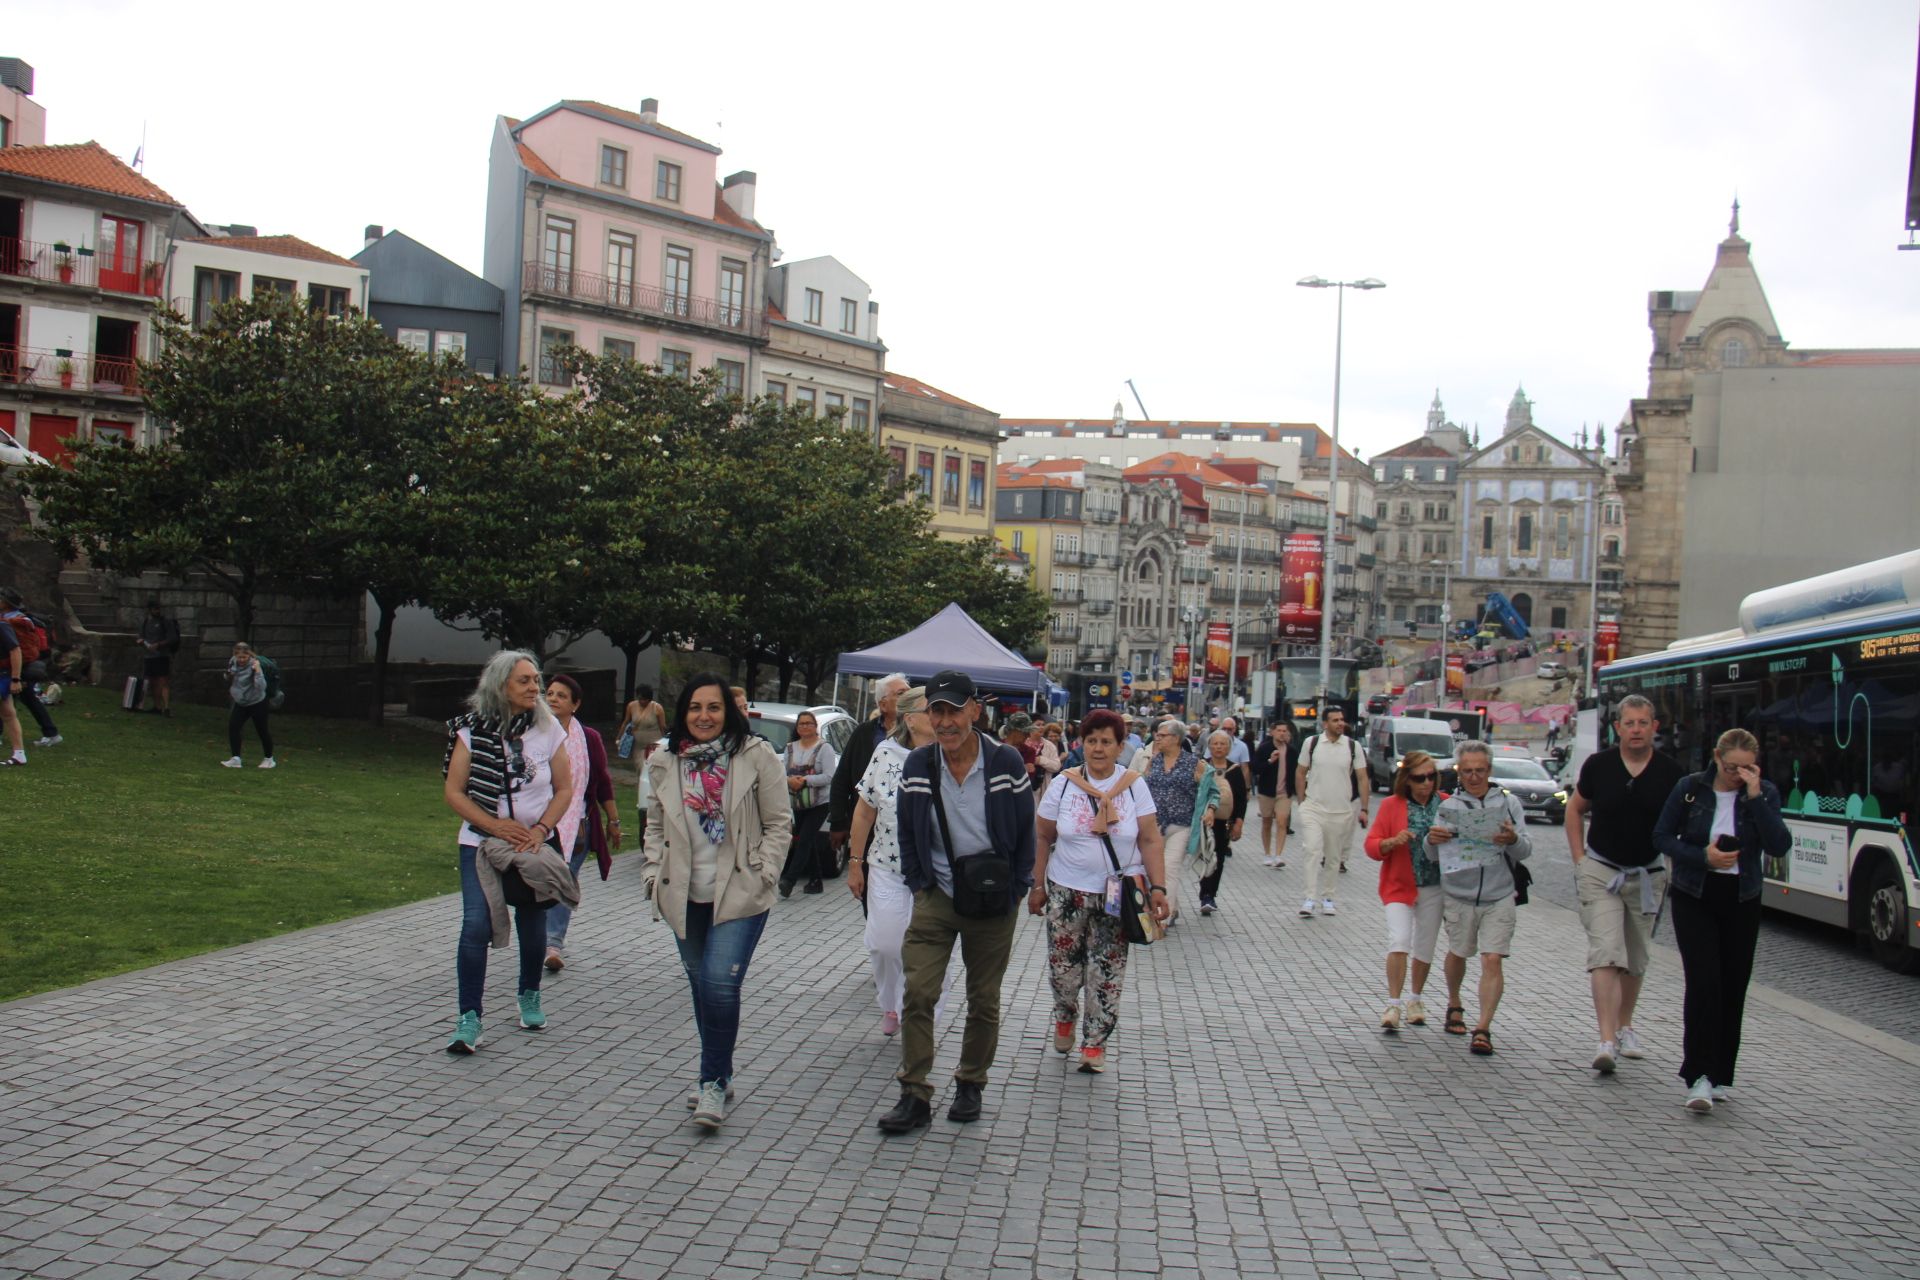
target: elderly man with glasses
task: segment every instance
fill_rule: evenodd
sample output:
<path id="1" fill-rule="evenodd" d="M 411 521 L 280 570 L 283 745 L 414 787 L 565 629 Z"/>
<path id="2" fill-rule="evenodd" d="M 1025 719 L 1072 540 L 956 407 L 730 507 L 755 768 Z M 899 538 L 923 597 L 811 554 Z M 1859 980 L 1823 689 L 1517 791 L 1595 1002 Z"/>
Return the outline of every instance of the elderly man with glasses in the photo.
<path id="1" fill-rule="evenodd" d="M 1481 972 L 1477 988 L 1479 1015 L 1471 1035 L 1470 1052 L 1482 1056 L 1494 1053 L 1490 1026 L 1504 989 L 1503 960 L 1509 953 L 1517 921 L 1516 884 L 1512 866 L 1532 854 L 1523 805 L 1512 793 L 1491 783 L 1492 751 L 1485 743 L 1471 739 L 1454 749 L 1459 789 L 1440 804 L 1438 815 L 1427 836 L 1442 866 L 1443 918 L 1449 938 L 1445 969 L 1449 1005 L 1444 1029 L 1457 1035 L 1466 1031 L 1460 993 L 1468 957 L 1480 954 Z M 1461 839 L 1468 811 L 1493 811 L 1501 816 L 1497 829 L 1479 839 Z"/>

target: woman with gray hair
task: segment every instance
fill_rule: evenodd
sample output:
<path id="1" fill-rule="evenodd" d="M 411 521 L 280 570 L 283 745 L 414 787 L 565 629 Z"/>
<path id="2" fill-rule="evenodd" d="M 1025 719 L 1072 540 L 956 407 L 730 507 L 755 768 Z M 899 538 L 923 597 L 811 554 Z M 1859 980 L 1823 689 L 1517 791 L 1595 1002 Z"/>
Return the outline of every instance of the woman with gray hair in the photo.
<path id="1" fill-rule="evenodd" d="M 574 782 L 566 749 L 566 733 L 545 702 L 538 666 L 530 652 L 510 650 L 498 653 L 484 666 L 464 714 L 449 720 L 443 797 L 462 820 L 458 840 L 463 915 L 456 960 L 459 1003 L 458 1026 L 447 1048 L 450 1053 L 471 1054 L 479 1047 L 488 948 L 495 936 L 494 911 L 479 868 L 480 846 L 489 838 L 503 841 L 522 854 L 548 844 L 559 859 L 556 829 L 571 800 Z M 523 905 L 512 908 L 520 947 L 518 998 L 520 1026 L 536 1032 L 546 1025 L 539 992 L 546 946 L 546 905 Z"/>
<path id="2" fill-rule="evenodd" d="M 1195 815 L 1196 797 L 1209 766 L 1185 748 L 1185 725 L 1178 717 L 1165 717 L 1154 728 L 1143 758 L 1135 761 L 1154 801 L 1157 823 L 1163 835 L 1165 851 L 1165 883 L 1172 912 L 1168 921 L 1169 928 L 1177 921 L 1180 881 Z"/>

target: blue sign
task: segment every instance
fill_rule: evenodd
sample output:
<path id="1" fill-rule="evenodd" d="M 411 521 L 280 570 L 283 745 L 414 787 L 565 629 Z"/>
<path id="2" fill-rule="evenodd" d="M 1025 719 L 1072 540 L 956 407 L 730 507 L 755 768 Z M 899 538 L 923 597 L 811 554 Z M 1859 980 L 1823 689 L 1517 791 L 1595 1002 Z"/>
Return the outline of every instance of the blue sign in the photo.
<path id="1" fill-rule="evenodd" d="M 1129 670 L 1123 670 L 1120 674 L 1120 683 L 1123 685 L 1131 685 L 1133 682 L 1133 673 Z"/>

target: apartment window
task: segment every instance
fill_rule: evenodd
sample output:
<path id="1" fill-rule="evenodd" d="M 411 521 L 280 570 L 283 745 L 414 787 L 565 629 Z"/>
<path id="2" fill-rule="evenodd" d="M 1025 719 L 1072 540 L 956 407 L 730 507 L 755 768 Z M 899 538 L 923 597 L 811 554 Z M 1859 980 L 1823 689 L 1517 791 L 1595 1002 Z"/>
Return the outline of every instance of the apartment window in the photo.
<path id="1" fill-rule="evenodd" d="M 635 268 L 637 253 L 637 238 L 632 232 L 612 231 L 608 235 L 607 252 L 608 303 L 623 307 L 632 307 Z"/>
<path id="2" fill-rule="evenodd" d="M 1442 465 L 1434 467 L 1434 479 L 1437 481 L 1445 481 L 1447 478 L 1447 467 Z"/>
<path id="3" fill-rule="evenodd" d="M 871 402 L 863 398 L 855 397 L 852 401 L 852 406 L 848 421 L 851 428 L 864 432 L 871 428 Z"/>
<path id="4" fill-rule="evenodd" d="M 968 496 L 968 508 L 977 510 L 985 507 L 987 468 L 986 462 L 982 460 L 973 460 L 970 465 Z"/>
<path id="5" fill-rule="evenodd" d="M 602 341 L 602 354 L 606 357 L 634 361 L 636 354 L 635 342 L 629 340 L 607 337 Z"/>
<path id="6" fill-rule="evenodd" d="M 309 286 L 308 299 L 310 308 L 332 317 L 343 317 L 349 308 L 349 289 L 314 284 Z"/>
<path id="7" fill-rule="evenodd" d="M 1549 625 L 1551 629 L 1559 630 L 1568 628 L 1568 609 L 1564 606 L 1555 606 L 1550 608 L 1550 618 Z"/>
<path id="8" fill-rule="evenodd" d="M 558 357 L 558 349 L 571 345 L 575 339 L 573 331 L 565 329 L 542 327 L 540 331 L 538 378 L 541 383 L 548 385 L 568 385 L 569 378 Z"/>
<path id="9" fill-rule="evenodd" d="M 669 245 L 665 251 L 664 309 L 671 314 L 686 316 L 690 310 L 692 270 L 692 251 L 686 247 Z"/>
<path id="10" fill-rule="evenodd" d="M 401 328 L 396 331 L 396 340 L 401 346 L 424 354 L 430 351 L 431 334 L 429 330 L 414 328 Z"/>
<path id="11" fill-rule="evenodd" d="M 684 378 L 690 377 L 693 369 L 693 360 L 692 353 L 688 351 L 662 347 L 660 354 L 659 367 L 663 373 Z"/>
<path id="12" fill-rule="evenodd" d="M 814 416 L 817 393 L 813 387 L 799 386 L 794 389 L 794 402 L 796 406 L 804 409 L 809 416 Z"/>
<path id="13" fill-rule="evenodd" d="M 1482 552 L 1492 553 L 1495 549 L 1495 517 L 1487 514 L 1483 517 L 1482 540 Z"/>
<path id="14" fill-rule="evenodd" d="M 841 321 L 840 326 L 841 332 L 848 334 L 857 334 L 857 305 L 854 299 L 841 298 Z"/>
<path id="15" fill-rule="evenodd" d="M 1017 554 L 1024 554 L 1024 531 L 1015 530 L 1012 535 L 1012 550 Z M 1016 498 L 1016 506 L 1019 502 Z"/>
<path id="16" fill-rule="evenodd" d="M 846 399 L 843 393 L 833 392 L 826 392 L 824 398 L 824 407 L 829 416 L 838 415 L 844 415 Z"/>
<path id="17" fill-rule="evenodd" d="M 962 460 L 954 455 L 944 458 L 942 494 L 942 504 L 956 507 L 960 504 L 961 486 L 961 470 Z"/>
<path id="18" fill-rule="evenodd" d="M 784 406 L 788 399 L 788 387 L 784 381 L 767 380 L 765 394 L 769 397 L 774 399 Z"/>
<path id="19" fill-rule="evenodd" d="M 931 451 L 920 451 L 918 455 L 917 475 L 920 494 L 929 501 L 933 500 L 935 468 L 935 457 Z"/>
<path id="20" fill-rule="evenodd" d="M 747 266 L 739 260 L 723 259 L 721 263 L 720 286 L 721 322 L 730 327 L 739 327 L 744 324 L 747 281 Z"/>
<path id="21" fill-rule="evenodd" d="M 437 331 L 435 337 L 435 351 L 442 354 L 456 354 L 464 359 L 467 345 L 467 334 L 463 331 Z"/>
<path id="22" fill-rule="evenodd" d="M 1554 538 L 1555 542 L 1555 557 L 1562 559 L 1568 558 L 1570 552 L 1570 516 L 1567 511 L 1555 512 Z"/>
<path id="23" fill-rule="evenodd" d="M 1507 460 L 1516 462 L 1520 460 L 1521 448 L 1517 445 L 1511 445 L 1506 451 Z"/>
<path id="24" fill-rule="evenodd" d="M 260 297 L 270 293 L 276 293 L 289 298 L 295 296 L 296 287 L 294 280 L 255 275 L 253 279 L 253 296 Z"/>
<path id="25" fill-rule="evenodd" d="M 1617 558 L 1620 554 L 1620 540 L 1616 537 L 1608 537 L 1603 542 L 1603 555 L 1610 558 Z"/>
<path id="26" fill-rule="evenodd" d="M 1402 468 L 1402 480 L 1407 481 L 1413 481 L 1417 479 L 1417 472 L 1414 466 L 1409 465 Z"/>
<path id="27" fill-rule="evenodd" d="M 715 366 L 719 373 L 723 392 L 730 397 L 739 397 L 744 396 L 746 368 L 744 362 L 727 359 L 718 359 Z"/>
<path id="28" fill-rule="evenodd" d="M 1622 523 L 1622 506 L 1617 503 L 1608 503 L 1603 506 L 1603 522 L 1608 525 L 1618 525 Z"/>
<path id="29" fill-rule="evenodd" d="M 1441 521 L 1447 521 L 1451 519 L 1450 512 L 1450 504 L 1443 503 L 1438 506 L 1436 518 Z"/>
<path id="30" fill-rule="evenodd" d="M 888 452 L 892 463 L 891 480 L 896 487 L 905 486 L 908 451 L 904 446 L 895 445 L 889 447 Z"/>
<path id="31" fill-rule="evenodd" d="M 1411 551 L 1411 535 L 1403 532 L 1397 536 L 1397 551 L 1396 558 L 1402 560 L 1410 559 Z"/>
<path id="32" fill-rule="evenodd" d="M 1400 519 L 1405 520 L 1411 519 L 1411 502 L 1400 502 L 1398 506 L 1397 514 Z"/>
<path id="33" fill-rule="evenodd" d="M 1430 533 L 1422 533 L 1421 538 L 1421 555 L 1426 556 L 1432 556 L 1435 552 L 1434 536 Z"/>
<path id="34" fill-rule="evenodd" d="M 656 184 L 655 193 L 656 199 L 676 203 L 681 201 L 682 167 L 667 161 L 658 161 L 656 169 Z"/>
<path id="35" fill-rule="evenodd" d="M 600 184 L 624 190 L 627 185 L 627 152 L 623 149 L 603 144 L 600 154 Z"/>
<path id="36" fill-rule="evenodd" d="M 1534 549 L 1533 515 L 1521 513 L 1516 522 L 1516 552 L 1523 555 L 1532 553 Z"/>
<path id="37" fill-rule="evenodd" d="M 196 328 L 204 327 L 211 322 L 215 307 L 239 297 L 241 284 L 239 273 L 196 268 L 194 279 L 194 324 Z"/>
<path id="38" fill-rule="evenodd" d="M 549 215 L 545 221 L 542 246 L 542 286 L 549 290 L 565 293 L 571 293 L 574 256 L 575 223 L 570 219 Z"/>
<path id="39" fill-rule="evenodd" d="M 1376 480 L 1383 483 L 1386 479 L 1387 468 L 1383 465 L 1377 465 L 1373 468 Z"/>
<path id="40" fill-rule="evenodd" d="M 804 322 L 813 325 L 823 325 L 823 317 L 824 297 L 822 291 L 810 288 L 805 291 L 805 303 Z"/>

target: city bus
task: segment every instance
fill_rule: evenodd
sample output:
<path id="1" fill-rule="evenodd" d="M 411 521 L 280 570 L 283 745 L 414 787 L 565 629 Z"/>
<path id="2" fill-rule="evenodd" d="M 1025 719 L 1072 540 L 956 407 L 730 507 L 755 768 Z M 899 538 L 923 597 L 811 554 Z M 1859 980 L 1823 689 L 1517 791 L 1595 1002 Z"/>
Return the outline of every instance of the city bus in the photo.
<path id="1" fill-rule="evenodd" d="M 1609 745 L 1614 706 L 1635 692 L 1652 700 L 1659 723 L 1656 744 L 1695 774 L 1707 768 L 1717 735 L 1734 726 L 1750 730 L 1761 744 L 1760 770 L 1778 788 L 1793 842 L 1786 856 L 1767 859 L 1764 901 L 1770 907 L 1846 928 L 1862 938 L 1880 963 L 1895 970 L 1920 973 L 1920 867 L 1909 832 L 1920 780 L 1920 550 L 1746 596 L 1733 630 L 1676 642 L 1663 651 L 1613 662 L 1598 672 L 1600 745 Z"/>
<path id="2" fill-rule="evenodd" d="M 1319 717 L 1320 661 L 1319 657 L 1286 657 L 1278 660 L 1279 689 L 1278 698 L 1280 709 L 1275 713 L 1289 715 L 1298 732 L 1316 732 Z M 1329 665 L 1329 679 L 1333 692 L 1333 700 L 1344 707 L 1350 727 L 1357 724 L 1360 700 L 1359 661 L 1348 658 L 1332 658 Z"/>

